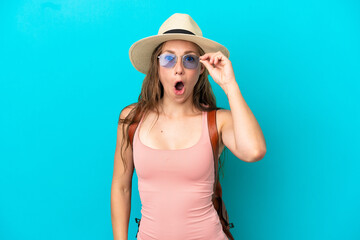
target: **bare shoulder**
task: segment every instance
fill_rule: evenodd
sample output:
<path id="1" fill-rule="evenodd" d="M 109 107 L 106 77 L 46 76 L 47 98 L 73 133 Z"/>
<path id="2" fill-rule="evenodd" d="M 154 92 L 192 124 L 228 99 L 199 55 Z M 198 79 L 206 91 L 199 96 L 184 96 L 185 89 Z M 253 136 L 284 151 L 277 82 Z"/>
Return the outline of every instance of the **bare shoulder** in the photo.
<path id="1" fill-rule="evenodd" d="M 122 119 L 120 120 L 124 120 L 135 106 L 135 102 L 134 104 L 131 104 L 123 108 L 120 113 L 119 120 Z"/>
<path id="2" fill-rule="evenodd" d="M 217 122 L 217 126 L 220 133 L 222 132 L 223 127 L 225 123 L 228 123 L 233 120 L 232 119 L 231 111 L 226 109 L 218 109 L 216 114 Z"/>

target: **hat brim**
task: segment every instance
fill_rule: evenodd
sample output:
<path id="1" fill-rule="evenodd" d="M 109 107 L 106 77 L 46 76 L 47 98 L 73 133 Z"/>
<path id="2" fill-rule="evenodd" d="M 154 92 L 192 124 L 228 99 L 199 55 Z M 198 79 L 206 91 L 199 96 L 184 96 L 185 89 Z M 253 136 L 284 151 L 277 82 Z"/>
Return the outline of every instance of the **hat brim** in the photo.
<path id="1" fill-rule="evenodd" d="M 142 73 L 147 74 L 150 64 L 151 59 L 151 55 L 153 51 L 157 46 L 163 42 L 171 40 L 184 40 L 196 43 L 198 45 L 203 49 L 205 53 L 221 51 L 228 59 L 230 54 L 226 47 L 212 40 L 199 36 L 194 35 L 176 34 L 161 34 L 158 35 L 147 37 L 136 42 L 130 47 L 129 52 L 129 57 L 131 62 L 135 69 Z"/>

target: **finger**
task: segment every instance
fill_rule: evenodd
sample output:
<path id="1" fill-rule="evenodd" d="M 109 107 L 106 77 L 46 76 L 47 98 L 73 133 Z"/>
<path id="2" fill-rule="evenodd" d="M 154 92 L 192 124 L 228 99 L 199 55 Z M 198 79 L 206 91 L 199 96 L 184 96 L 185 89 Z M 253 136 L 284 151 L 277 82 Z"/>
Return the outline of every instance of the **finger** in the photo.
<path id="1" fill-rule="evenodd" d="M 210 61 L 211 64 L 214 64 L 215 58 L 215 56 L 211 56 Z"/>
<path id="2" fill-rule="evenodd" d="M 200 56 L 200 59 L 205 60 L 209 58 L 210 58 L 212 53 L 205 53 L 204 55 Z"/>
<path id="3" fill-rule="evenodd" d="M 219 56 L 216 56 L 215 58 L 214 65 L 217 65 L 219 61 Z"/>
<path id="4" fill-rule="evenodd" d="M 203 59 L 210 59 L 218 53 L 212 52 L 210 52 L 203 55 L 204 58 L 200 58 Z"/>
<path id="5" fill-rule="evenodd" d="M 210 73 L 214 68 L 209 62 L 209 61 L 204 60 L 200 60 L 200 62 L 204 64 L 204 65 L 209 71 Z"/>
<path id="6" fill-rule="evenodd" d="M 219 55 L 218 57 L 218 55 L 214 55 L 212 58 L 212 62 L 215 66 L 218 62 Z"/>
<path id="7" fill-rule="evenodd" d="M 220 57 L 219 55 L 218 62 L 219 64 L 223 66 L 229 63 L 229 60 L 225 57 L 227 56 L 222 55 Z"/>
<path id="8" fill-rule="evenodd" d="M 217 64 L 224 61 L 224 60 L 223 56 L 219 55 L 220 56 L 217 56 L 216 60 L 216 64 Z"/>

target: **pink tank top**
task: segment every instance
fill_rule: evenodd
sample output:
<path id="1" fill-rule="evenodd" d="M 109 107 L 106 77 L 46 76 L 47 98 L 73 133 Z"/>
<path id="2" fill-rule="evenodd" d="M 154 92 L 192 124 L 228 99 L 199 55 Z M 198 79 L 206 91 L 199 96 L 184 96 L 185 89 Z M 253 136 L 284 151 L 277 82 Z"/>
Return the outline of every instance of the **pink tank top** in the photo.
<path id="1" fill-rule="evenodd" d="M 141 220 L 137 237 L 138 240 L 229 240 L 223 231 L 217 212 L 213 205 L 212 200 L 214 177 L 214 163 L 211 143 L 208 132 L 207 117 L 207 112 L 202 112 L 202 133 L 199 141 L 191 147 L 185 149 L 171 150 L 163 150 L 150 148 L 142 143 L 139 137 L 139 131 L 142 121 L 141 120 L 134 134 L 133 149 L 134 164 L 138 178 L 138 187 L 142 205 L 141 212 Z"/>

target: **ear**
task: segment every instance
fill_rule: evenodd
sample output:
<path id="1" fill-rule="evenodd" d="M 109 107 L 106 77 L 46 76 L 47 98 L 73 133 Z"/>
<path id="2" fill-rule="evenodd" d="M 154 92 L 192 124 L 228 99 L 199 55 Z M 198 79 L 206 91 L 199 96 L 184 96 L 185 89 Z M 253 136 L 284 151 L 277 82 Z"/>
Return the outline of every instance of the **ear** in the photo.
<path id="1" fill-rule="evenodd" d="M 200 75 L 204 72 L 205 68 L 204 64 L 200 63 L 201 68 L 200 69 Z"/>

